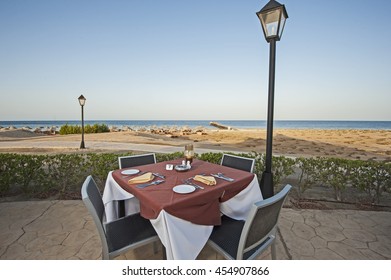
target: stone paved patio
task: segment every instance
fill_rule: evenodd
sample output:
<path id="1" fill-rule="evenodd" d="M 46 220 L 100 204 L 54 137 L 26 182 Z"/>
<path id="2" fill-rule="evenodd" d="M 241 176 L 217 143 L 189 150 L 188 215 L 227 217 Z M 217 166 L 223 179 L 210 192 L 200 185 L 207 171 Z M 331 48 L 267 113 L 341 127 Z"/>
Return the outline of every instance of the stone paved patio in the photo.
<path id="1" fill-rule="evenodd" d="M 279 224 L 279 235 L 277 241 L 277 258 L 300 260 L 304 259 L 335 260 L 345 259 L 350 260 L 366 259 L 371 260 L 391 260 L 391 212 L 358 211 L 354 210 L 298 210 L 283 208 Z M 9 202 L 0 203 L 0 259 L 25 260 L 73 259 L 92 260 L 101 259 L 101 249 L 100 240 L 94 224 L 82 201 L 43 201 Z M 118 259 L 162 259 L 161 251 L 154 255 L 152 245 L 147 245 L 118 257 Z M 222 259 L 206 246 L 199 255 L 197 259 Z M 259 259 L 270 259 L 270 252 L 265 252 Z"/>

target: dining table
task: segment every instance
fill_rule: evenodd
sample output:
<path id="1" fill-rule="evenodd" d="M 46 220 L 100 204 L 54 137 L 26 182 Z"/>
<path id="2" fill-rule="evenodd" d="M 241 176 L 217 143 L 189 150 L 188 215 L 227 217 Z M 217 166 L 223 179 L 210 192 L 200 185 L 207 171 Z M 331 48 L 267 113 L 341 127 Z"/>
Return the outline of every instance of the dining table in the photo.
<path id="1" fill-rule="evenodd" d="M 222 214 L 238 220 L 245 220 L 253 204 L 263 199 L 257 176 L 252 173 L 200 160 L 194 159 L 190 169 L 178 170 L 174 168 L 170 170 L 169 166 L 181 166 L 181 159 L 162 162 L 110 171 L 107 178 L 102 198 L 105 206 L 106 223 L 118 218 L 118 201 L 125 200 L 125 211 L 126 215 L 138 213 L 143 217 L 150 220 L 165 248 L 167 259 L 195 259 L 205 245 L 214 227 L 220 225 Z M 139 184 L 133 184 L 130 180 L 146 172 L 151 172 L 154 177 L 151 182 L 162 181 L 158 184 L 153 184 L 140 189 Z M 208 185 L 193 179 L 196 175 L 207 176 L 215 176 L 216 185 Z"/>

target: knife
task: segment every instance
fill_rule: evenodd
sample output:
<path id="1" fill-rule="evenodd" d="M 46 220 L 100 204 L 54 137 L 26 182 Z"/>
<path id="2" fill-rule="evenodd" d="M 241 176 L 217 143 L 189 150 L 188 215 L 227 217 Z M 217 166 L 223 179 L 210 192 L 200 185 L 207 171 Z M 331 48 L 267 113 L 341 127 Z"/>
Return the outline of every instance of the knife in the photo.
<path id="1" fill-rule="evenodd" d="M 227 177 L 226 177 L 222 175 L 214 174 L 210 174 L 211 176 L 221 179 L 225 180 L 229 182 L 233 182 L 234 180 L 234 179 Z"/>
<path id="2" fill-rule="evenodd" d="M 164 182 L 164 180 L 158 180 L 156 181 L 152 181 L 154 182 L 147 183 L 136 185 L 137 188 L 141 188 L 141 189 L 149 186 L 156 185 L 157 185 Z"/>
<path id="3" fill-rule="evenodd" d="M 162 179 L 165 179 L 165 176 L 158 173 L 152 173 L 153 175 L 158 177 Z"/>

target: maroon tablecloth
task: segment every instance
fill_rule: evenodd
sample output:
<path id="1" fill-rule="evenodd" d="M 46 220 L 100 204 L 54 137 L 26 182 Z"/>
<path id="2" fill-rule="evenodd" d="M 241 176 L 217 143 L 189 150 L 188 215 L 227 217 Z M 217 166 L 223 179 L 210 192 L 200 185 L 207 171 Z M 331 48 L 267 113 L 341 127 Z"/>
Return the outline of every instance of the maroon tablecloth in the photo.
<path id="1" fill-rule="evenodd" d="M 133 167 L 142 171 L 158 173 L 166 176 L 165 182 L 161 184 L 152 186 L 142 189 L 136 188 L 136 184 L 129 184 L 128 180 L 138 175 L 125 177 L 121 173 L 123 169 L 114 171 L 112 175 L 115 181 L 125 190 L 132 194 L 140 200 L 140 212 L 143 217 L 149 219 L 156 219 L 162 209 L 176 217 L 198 224 L 205 225 L 221 225 L 221 217 L 219 207 L 219 203 L 227 200 L 231 198 L 247 187 L 254 178 L 254 174 L 247 172 L 223 166 L 198 160 L 193 161 L 191 170 L 185 172 L 171 171 L 166 171 L 166 164 L 180 164 L 180 160 L 176 160 L 141 166 Z M 196 175 L 204 173 L 207 175 L 219 173 L 218 172 L 224 173 L 228 177 L 235 179 L 233 183 L 217 178 L 216 177 L 217 185 L 213 186 L 208 186 L 200 182 L 193 182 L 205 188 L 202 190 L 197 188 L 193 193 L 184 194 L 175 193 L 172 189 L 177 185 L 184 184 L 183 180 Z"/>

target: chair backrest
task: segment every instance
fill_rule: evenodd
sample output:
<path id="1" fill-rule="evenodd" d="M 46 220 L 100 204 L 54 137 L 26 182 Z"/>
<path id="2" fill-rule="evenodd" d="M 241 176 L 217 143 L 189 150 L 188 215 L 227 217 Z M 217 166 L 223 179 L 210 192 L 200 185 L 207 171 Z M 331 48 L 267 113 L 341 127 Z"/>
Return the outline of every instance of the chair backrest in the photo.
<path id="1" fill-rule="evenodd" d="M 155 153 L 150 153 L 148 154 L 136 155 L 132 156 L 128 156 L 118 157 L 119 163 L 119 167 L 120 169 L 125 168 L 127 168 L 141 165 L 152 164 L 156 163 L 156 158 Z"/>
<path id="2" fill-rule="evenodd" d="M 255 160 L 255 159 L 243 157 L 232 155 L 227 154 L 223 154 L 222 160 L 221 161 L 221 165 L 234 168 L 241 170 L 250 172 L 252 173 L 254 168 Z"/>
<path id="3" fill-rule="evenodd" d="M 107 240 L 103 224 L 104 210 L 104 205 L 98 188 L 95 182 L 92 177 L 93 176 L 88 176 L 82 186 L 81 193 L 83 201 L 86 207 L 93 219 L 97 228 L 99 235 L 101 239 L 102 247 L 102 257 L 106 259 L 108 258 L 109 251 L 108 246 Z"/>
<path id="4" fill-rule="evenodd" d="M 252 252 L 250 251 L 269 238 L 274 238 L 281 209 L 288 194 L 292 187 L 290 185 L 286 185 L 279 193 L 267 199 L 255 203 L 252 208 L 243 228 L 239 244 L 237 257 L 241 259 L 246 252 Z M 246 257 L 247 259 L 252 257 Z"/>

